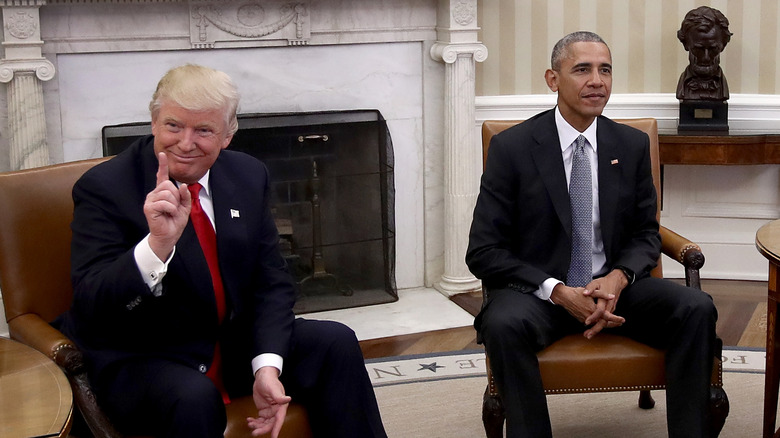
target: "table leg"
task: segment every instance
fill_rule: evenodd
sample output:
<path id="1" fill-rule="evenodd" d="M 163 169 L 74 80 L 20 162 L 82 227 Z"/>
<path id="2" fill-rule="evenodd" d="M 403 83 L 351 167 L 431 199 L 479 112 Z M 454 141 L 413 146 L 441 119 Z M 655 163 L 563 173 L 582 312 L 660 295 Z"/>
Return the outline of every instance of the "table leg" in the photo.
<path id="1" fill-rule="evenodd" d="M 779 297 L 778 292 L 778 266 L 770 261 L 769 268 L 767 323 L 766 361 L 765 382 L 763 438 L 771 438 L 775 436 L 775 431 L 778 400 L 778 389 L 780 385 L 780 370 L 776 363 L 776 358 L 777 354 L 780 349 L 780 336 L 778 336 L 778 326 L 777 322 L 778 304 Z"/>

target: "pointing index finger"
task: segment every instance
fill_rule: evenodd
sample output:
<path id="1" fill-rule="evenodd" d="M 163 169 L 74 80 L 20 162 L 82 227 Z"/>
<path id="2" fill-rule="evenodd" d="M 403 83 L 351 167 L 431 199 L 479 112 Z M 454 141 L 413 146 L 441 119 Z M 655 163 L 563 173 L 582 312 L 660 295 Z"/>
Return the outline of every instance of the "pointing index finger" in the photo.
<path id="1" fill-rule="evenodd" d="M 168 168 L 167 157 L 163 151 L 158 154 L 158 170 L 156 176 L 156 185 L 158 186 L 164 182 L 169 180 L 169 172 Z"/>

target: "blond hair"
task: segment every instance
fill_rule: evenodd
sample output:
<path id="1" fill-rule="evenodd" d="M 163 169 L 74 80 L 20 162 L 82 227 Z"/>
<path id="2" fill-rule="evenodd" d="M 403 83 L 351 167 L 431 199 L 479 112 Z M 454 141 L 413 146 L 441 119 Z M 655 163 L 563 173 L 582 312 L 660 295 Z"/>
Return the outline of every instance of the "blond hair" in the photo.
<path id="1" fill-rule="evenodd" d="M 170 102 L 190 111 L 208 111 L 218 109 L 225 109 L 225 121 L 228 128 L 228 134 L 233 135 L 238 129 L 237 114 L 239 99 L 239 94 L 235 85 L 232 80 L 226 73 L 199 65 L 187 64 L 169 70 L 159 82 L 150 102 L 149 109 L 153 120 L 155 119 L 163 103 Z"/>

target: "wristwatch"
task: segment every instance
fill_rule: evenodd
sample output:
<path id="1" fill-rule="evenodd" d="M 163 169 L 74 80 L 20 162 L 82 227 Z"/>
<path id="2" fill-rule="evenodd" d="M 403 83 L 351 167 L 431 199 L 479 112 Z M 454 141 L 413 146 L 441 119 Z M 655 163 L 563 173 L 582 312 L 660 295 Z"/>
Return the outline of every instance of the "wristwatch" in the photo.
<path id="1" fill-rule="evenodd" d="M 622 271 L 625 276 L 627 280 L 629 285 L 633 284 L 635 280 L 635 275 L 633 271 L 628 268 L 624 266 L 619 265 L 614 267 L 616 268 L 614 269 L 618 269 Z"/>

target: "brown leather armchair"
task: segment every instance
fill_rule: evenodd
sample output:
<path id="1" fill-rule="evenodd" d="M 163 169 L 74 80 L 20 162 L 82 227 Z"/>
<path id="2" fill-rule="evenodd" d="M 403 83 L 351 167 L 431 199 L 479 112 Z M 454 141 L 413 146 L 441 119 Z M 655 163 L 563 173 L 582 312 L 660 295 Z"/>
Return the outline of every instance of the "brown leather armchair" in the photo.
<path id="1" fill-rule="evenodd" d="M 73 293 L 70 277 L 70 247 L 73 206 L 71 191 L 76 180 L 88 169 L 107 158 L 99 158 L 0 174 L 0 277 L 6 318 L 12 338 L 30 346 L 48 356 L 64 370 L 71 384 L 75 403 L 94 437 L 120 437 L 101 410 L 89 386 L 82 355 L 74 343 L 49 324 L 60 314 L 69 308 Z M 227 407 L 228 422 L 225 437 L 251 437 L 245 418 L 256 414 L 252 398 L 248 396 L 233 400 Z M 307 438 L 312 436 L 305 410 L 294 402 L 288 410 L 281 435 L 288 438 Z"/>
<path id="2" fill-rule="evenodd" d="M 606 333 L 602 333 L 589 341 L 580 334 L 568 335 L 537 354 L 544 387 L 547 394 L 559 394 L 628 391 L 640 391 L 638 406 L 644 409 L 652 409 L 655 403 L 649 391 L 665 389 L 664 351 L 647 346 L 626 337 Z M 700 289 L 699 269 L 704 265 L 704 257 L 699 246 L 661 225 L 662 252 L 685 267 L 686 285 Z M 487 361 L 488 384 L 484 395 L 482 416 L 487 438 L 498 438 L 503 437 L 504 409 L 493 379 L 488 356 Z M 714 362 L 710 400 L 711 428 L 714 437 L 720 433 L 729 411 L 729 401 L 722 387 L 722 362 L 716 358 Z M 657 217 L 660 218 L 660 170 L 657 123 L 654 118 L 615 120 L 646 132 L 650 138 L 652 169 L 654 184 L 659 197 L 659 203 Z M 522 121 L 488 120 L 482 124 L 483 165 L 492 136 Z M 660 258 L 658 264 L 651 274 L 659 278 L 663 276 Z M 599 373 L 584 372 L 598 368 Z"/>

